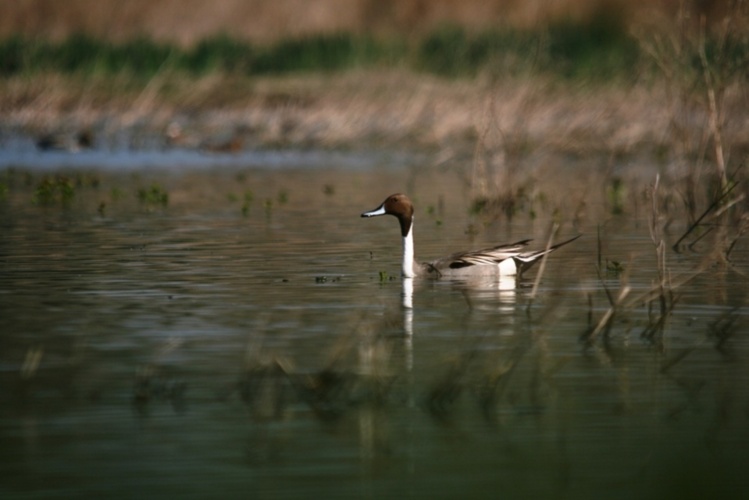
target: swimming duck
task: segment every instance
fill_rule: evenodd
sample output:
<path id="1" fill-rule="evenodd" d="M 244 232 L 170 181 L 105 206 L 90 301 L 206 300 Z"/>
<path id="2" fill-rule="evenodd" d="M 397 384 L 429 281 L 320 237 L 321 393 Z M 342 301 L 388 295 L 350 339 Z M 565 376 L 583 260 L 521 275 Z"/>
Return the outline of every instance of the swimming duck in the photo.
<path id="1" fill-rule="evenodd" d="M 547 254 L 577 239 L 579 235 L 543 250 L 522 252 L 524 248 L 530 243 L 530 239 L 523 240 L 476 251 L 458 252 L 444 258 L 425 263 L 419 263 L 414 260 L 414 247 L 413 232 L 414 208 L 410 199 L 405 194 L 397 193 L 390 196 L 376 209 L 362 213 L 360 217 L 371 217 L 383 215 L 394 215 L 400 223 L 403 246 L 402 276 L 409 279 L 418 276 L 428 276 L 436 278 L 445 277 L 488 276 L 515 276 L 520 275 Z"/>

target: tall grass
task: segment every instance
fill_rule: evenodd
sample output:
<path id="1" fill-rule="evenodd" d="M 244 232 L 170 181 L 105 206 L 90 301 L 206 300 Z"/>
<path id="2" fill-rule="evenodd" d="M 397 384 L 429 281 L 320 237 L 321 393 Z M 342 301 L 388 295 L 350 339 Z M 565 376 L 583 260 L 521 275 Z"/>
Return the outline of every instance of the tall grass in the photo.
<path id="1" fill-rule="evenodd" d="M 204 74 L 214 72 L 234 74 L 271 74 L 301 71 L 326 71 L 350 68 L 362 64 L 375 64 L 388 58 L 389 44 L 345 34 L 331 36 L 322 36 L 286 40 L 271 46 L 258 46 L 223 35 L 207 39 L 188 49 L 143 38 L 124 43 L 117 44 L 83 35 L 77 35 L 59 43 L 15 36 L 0 43 L 0 75 L 7 77 L 20 74 L 35 74 L 47 72 L 109 76 L 124 73 L 147 78 L 165 69 L 193 74 Z"/>
<path id="2" fill-rule="evenodd" d="M 730 2 L 725 20 L 709 27 L 704 15 L 697 15 L 683 4 L 672 21 L 659 24 L 660 30 L 645 26 L 638 36 L 643 50 L 655 63 L 667 85 L 673 103 L 672 134 L 681 140 L 675 141 L 690 158 L 689 173 L 684 180 L 683 197 L 685 207 L 690 215 L 686 230 L 673 246 L 674 250 L 681 251 L 683 243 L 690 249 L 708 234 L 714 232 L 715 253 L 719 260 L 727 262 L 734 241 L 745 231 L 746 193 L 734 192 L 738 183 L 746 179 L 744 170 L 746 159 L 729 155 L 734 146 L 725 138 L 724 131 L 736 116 L 729 112 L 732 95 L 742 95 L 749 75 L 749 3 L 742 1 Z M 704 126 L 695 133 L 688 133 L 685 124 L 696 112 L 707 118 Z M 697 210 L 704 207 L 704 212 L 697 218 Z"/>
<path id="3" fill-rule="evenodd" d="M 284 39 L 268 45 L 261 45 L 223 35 L 207 38 L 188 48 L 144 38 L 116 43 L 80 34 L 59 42 L 16 36 L 0 41 L 0 77 L 47 72 L 94 74 L 103 76 L 124 73 L 145 77 L 149 77 L 164 69 L 200 74 L 215 72 L 250 75 L 280 74 L 292 72 L 335 71 L 364 66 L 401 66 L 449 77 L 473 76 L 482 72 L 515 73 L 531 70 L 568 78 L 611 78 L 628 76 L 640 57 L 636 43 L 626 33 L 623 27 L 603 18 L 581 23 L 558 23 L 539 30 L 496 29 L 474 32 L 455 26 L 445 26 L 421 37 L 407 38 L 395 35 L 385 38 L 345 33 L 318 35 Z"/>

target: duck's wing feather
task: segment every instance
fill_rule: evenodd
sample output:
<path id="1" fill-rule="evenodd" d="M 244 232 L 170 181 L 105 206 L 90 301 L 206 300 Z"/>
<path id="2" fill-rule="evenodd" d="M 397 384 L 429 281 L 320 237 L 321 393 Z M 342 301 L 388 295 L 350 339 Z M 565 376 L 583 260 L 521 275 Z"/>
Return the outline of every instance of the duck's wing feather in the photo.
<path id="1" fill-rule="evenodd" d="M 518 268 L 518 273 L 521 273 L 529 268 L 543 256 L 579 238 L 581 234 L 572 238 L 553 245 L 549 249 L 527 252 L 522 251 L 532 240 L 528 239 L 508 244 L 504 244 L 476 251 L 455 253 L 445 258 L 430 262 L 423 265 L 426 270 L 431 273 L 449 269 L 454 270 L 475 266 L 486 265 L 496 265 L 507 259 L 514 259 Z"/>
<path id="2" fill-rule="evenodd" d="M 455 253 L 445 258 L 434 261 L 428 264 L 429 267 L 437 270 L 442 269 L 458 269 L 478 265 L 497 264 L 509 258 L 517 257 L 521 252 L 532 240 L 528 239 L 508 244 L 504 244 L 493 247 L 475 251 Z"/>

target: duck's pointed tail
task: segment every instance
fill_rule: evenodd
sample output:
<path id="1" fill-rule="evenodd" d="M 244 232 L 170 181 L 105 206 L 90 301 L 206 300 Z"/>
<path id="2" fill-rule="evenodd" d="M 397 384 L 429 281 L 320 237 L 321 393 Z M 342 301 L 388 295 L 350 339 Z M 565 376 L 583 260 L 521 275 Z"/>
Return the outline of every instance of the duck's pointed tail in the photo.
<path id="1" fill-rule="evenodd" d="M 513 258 L 515 260 L 520 274 L 531 267 L 545 255 L 554 251 L 557 249 L 570 243 L 582 236 L 580 233 L 579 235 L 562 242 L 553 245 L 547 249 L 519 254 Z"/>

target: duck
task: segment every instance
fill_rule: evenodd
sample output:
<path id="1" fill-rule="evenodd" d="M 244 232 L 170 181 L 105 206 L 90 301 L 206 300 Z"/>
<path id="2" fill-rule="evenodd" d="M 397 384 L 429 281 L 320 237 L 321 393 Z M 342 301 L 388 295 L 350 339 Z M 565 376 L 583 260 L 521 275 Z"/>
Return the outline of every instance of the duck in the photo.
<path id="1" fill-rule="evenodd" d="M 36 147 L 41 151 L 66 151 L 74 153 L 82 150 L 94 148 L 94 141 L 93 132 L 89 129 L 83 129 L 77 133 L 72 137 L 60 134 L 46 133 L 36 139 Z"/>
<path id="2" fill-rule="evenodd" d="M 387 197 L 384 202 L 374 210 L 363 212 L 360 217 L 367 218 L 384 215 L 392 215 L 398 219 L 400 226 L 403 246 L 401 275 L 405 278 L 413 278 L 420 276 L 435 278 L 450 277 L 460 278 L 477 276 L 498 278 L 514 276 L 518 277 L 546 255 L 578 239 L 581 234 L 543 250 L 525 251 L 532 239 L 527 239 L 474 251 L 457 252 L 443 258 L 423 263 L 414 260 L 414 240 L 413 236 L 414 216 L 414 206 L 406 194 L 396 193 Z"/>

